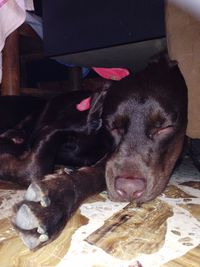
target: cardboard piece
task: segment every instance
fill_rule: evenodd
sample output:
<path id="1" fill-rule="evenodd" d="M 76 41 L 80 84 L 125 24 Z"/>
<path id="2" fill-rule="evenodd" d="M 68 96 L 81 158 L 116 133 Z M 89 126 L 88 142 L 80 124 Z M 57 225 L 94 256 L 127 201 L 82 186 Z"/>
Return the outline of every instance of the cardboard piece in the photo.
<path id="1" fill-rule="evenodd" d="M 200 21 L 199 21 L 185 10 L 184 10 L 166 1 L 166 20 L 167 42 L 169 54 L 171 58 L 177 60 L 179 64 L 180 69 L 186 81 L 188 88 L 188 120 L 187 135 L 192 138 L 200 138 Z"/>

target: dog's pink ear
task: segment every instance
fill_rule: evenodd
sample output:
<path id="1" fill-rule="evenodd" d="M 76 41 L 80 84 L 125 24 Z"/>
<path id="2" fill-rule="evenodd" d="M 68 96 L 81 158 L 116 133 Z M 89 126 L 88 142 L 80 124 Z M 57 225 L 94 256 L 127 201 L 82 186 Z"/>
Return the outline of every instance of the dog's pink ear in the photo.
<path id="1" fill-rule="evenodd" d="M 102 122 L 101 115 L 102 117 L 104 99 L 105 99 L 107 92 L 107 90 L 103 90 L 103 91 L 95 93 L 92 98 L 91 101 L 91 106 L 88 114 L 87 121 L 88 133 L 90 133 L 94 131 L 96 131 L 100 129 L 102 125 Z"/>

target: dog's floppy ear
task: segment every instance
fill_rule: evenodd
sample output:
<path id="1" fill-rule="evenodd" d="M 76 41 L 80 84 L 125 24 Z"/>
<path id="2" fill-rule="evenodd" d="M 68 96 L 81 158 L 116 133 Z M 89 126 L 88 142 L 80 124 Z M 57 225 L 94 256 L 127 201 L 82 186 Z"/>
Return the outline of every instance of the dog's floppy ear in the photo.
<path id="1" fill-rule="evenodd" d="M 102 118 L 101 118 L 103 110 L 103 106 L 104 102 L 107 92 L 108 88 L 110 87 L 111 83 L 106 83 L 104 87 L 102 88 L 100 92 L 98 92 L 94 93 L 92 98 L 91 101 L 91 105 L 87 118 L 87 125 L 88 133 L 95 132 L 99 130 L 101 128 L 102 124 Z"/>

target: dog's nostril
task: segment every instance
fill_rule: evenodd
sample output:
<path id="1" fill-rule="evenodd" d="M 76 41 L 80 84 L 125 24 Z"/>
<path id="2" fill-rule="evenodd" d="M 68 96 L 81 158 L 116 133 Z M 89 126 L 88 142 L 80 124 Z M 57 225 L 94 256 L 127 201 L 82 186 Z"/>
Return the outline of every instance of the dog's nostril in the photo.
<path id="1" fill-rule="evenodd" d="M 117 177 L 115 181 L 115 189 L 120 198 L 126 201 L 131 201 L 131 200 L 139 198 L 145 190 L 146 188 L 146 182 L 144 178 L 136 177 Z"/>
<path id="2" fill-rule="evenodd" d="M 120 189 L 117 189 L 116 191 L 120 197 L 124 198 L 125 196 L 126 198 L 126 192 Z"/>

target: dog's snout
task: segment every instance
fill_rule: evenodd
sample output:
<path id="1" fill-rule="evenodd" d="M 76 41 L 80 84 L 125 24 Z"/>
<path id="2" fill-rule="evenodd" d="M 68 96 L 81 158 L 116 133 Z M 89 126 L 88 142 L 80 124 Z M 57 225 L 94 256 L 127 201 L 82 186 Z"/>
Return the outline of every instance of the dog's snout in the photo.
<path id="1" fill-rule="evenodd" d="M 138 198 L 142 195 L 146 188 L 146 182 L 145 178 L 141 177 L 125 177 L 121 176 L 123 177 L 117 177 L 115 180 L 115 189 L 121 200 L 122 198 L 124 202 L 125 201 L 130 201 L 134 200 Z"/>

